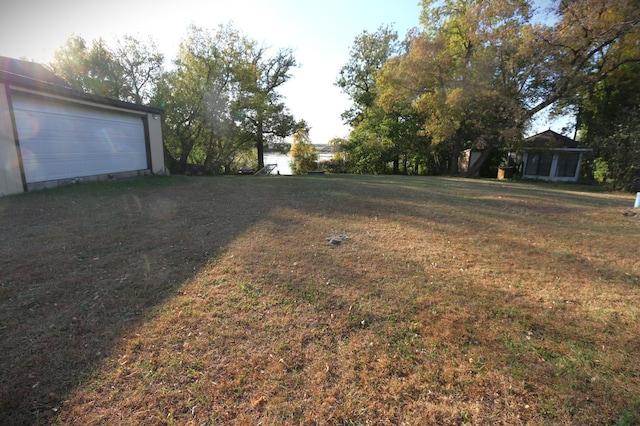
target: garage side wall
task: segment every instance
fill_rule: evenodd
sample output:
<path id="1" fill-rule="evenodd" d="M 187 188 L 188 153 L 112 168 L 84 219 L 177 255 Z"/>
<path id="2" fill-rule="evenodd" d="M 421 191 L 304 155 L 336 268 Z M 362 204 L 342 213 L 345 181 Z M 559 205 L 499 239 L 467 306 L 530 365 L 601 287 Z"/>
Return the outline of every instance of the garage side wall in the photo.
<path id="1" fill-rule="evenodd" d="M 22 178 L 18 153 L 14 136 L 14 132 L 6 89 L 5 85 L 0 83 L 0 196 L 24 192 L 23 180 Z"/>
<path id="2" fill-rule="evenodd" d="M 161 117 L 157 114 L 148 113 L 147 120 L 148 125 L 151 162 L 150 168 L 152 173 L 156 174 L 165 171 L 163 141 Z"/>

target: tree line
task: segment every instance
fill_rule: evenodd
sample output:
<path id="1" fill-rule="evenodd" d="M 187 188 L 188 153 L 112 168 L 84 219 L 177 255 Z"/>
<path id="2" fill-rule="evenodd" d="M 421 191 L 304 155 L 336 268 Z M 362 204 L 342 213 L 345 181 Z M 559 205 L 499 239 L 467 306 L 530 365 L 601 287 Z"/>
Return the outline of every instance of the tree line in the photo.
<path id="1" fill-rule="evenodd" d="M 576 138 L 593 149 L 594 159 L 590 169 L 617 188 L 628 189 L 640 178 L 640 4 L 635 0 L 555 0 L 547 10 L 536 10 L 532 2 L 525 0 L 499 0 L 490 2 L 479 0 L 422 0 L 421 28 L 412 30 L 402 40 L 391 27 L 383 26 L 374 33 L 364 32 L 354 41 L 348 63 L 342 67 L 336 83 L 352 100 L 352 107 L 342 115 L 353 130 L 347 139 L 333 140 L 346 154 L 348 171 L 364 173 L 388 173 L 458 174 L 458 159 L 461 151 L 470 148 L 482 149 L 481 157 L 466 173 L 471 177 L 491 158 L 520 146 L 536 115 L 549 109 L 555 117 L 567 114 L 576 116 Z M 546 20 L 536 19 L 536 12 L 546 12 Z"/>

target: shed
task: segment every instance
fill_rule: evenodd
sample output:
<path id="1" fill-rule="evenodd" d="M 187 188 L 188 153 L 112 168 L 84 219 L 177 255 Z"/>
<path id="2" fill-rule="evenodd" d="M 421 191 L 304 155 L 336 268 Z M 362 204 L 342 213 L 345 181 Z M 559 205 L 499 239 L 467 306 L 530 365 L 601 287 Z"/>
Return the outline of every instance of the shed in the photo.
<path id="1" fill-rule="evenodd" d="M 46 187 L 52 187 L 78 179 L 97 180 L 112 177 L 128 177 L 164 171 L 163 140 L 160 116 L 164 110 L 83 93 L 75 90 L 40 64 L 0 56 L 0 195 L 13 194 Z"/>
<path id="2" fill-rule="evenodd" d="M 581 166 L 585 153 L 592 150 L 583 146 L 576 141 L 550 130 L 540 133 L 527 138 L 524 142 L 524 153 L 522 159 L 522 177 L 525 178 L 558 181 L 574 182 L 578 180 Z"/>

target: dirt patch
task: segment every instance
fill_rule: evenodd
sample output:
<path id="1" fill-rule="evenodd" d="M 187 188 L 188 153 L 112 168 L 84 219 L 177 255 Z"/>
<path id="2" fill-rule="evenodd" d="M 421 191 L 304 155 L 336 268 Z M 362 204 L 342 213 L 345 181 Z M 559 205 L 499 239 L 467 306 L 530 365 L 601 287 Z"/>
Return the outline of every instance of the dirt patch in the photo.
<path id="1" fill-rule="evenodd" d="M 640 220 L 640 212 L 634 211 L 625 211 L 627 212 L 623 213 L 623 216 L 631 220 Z"/>

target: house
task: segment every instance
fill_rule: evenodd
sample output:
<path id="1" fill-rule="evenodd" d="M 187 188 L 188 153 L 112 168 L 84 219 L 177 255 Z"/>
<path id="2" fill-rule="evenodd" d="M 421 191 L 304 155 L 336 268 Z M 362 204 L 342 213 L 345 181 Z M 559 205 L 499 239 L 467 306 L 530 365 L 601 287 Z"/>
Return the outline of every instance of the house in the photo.
<path id="1" fill-rule="evenodd" d="M 592 150 L 581 145 L 576 141 L 553 131 L 549 130 L 526 138 L 524 142 L 524 151 L 522 157 L 522 177 L 524 178 L 554 181 L 576 182 L 580 175 L 580 169 L 585 153 Z"/>
<path id="2" fill-rule="evenodd" d="M 97 180 L 109 177 L 128 177 L 164 171 L 163 140 L 160 117 L 163 110 L 83 93 L 72 88 L 42 65 L 0 56 L 0 195 L 19 193 L 41 188 L 52 187 L 78 179 Z"/>

